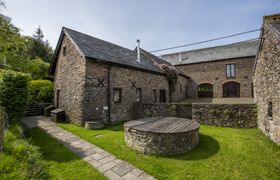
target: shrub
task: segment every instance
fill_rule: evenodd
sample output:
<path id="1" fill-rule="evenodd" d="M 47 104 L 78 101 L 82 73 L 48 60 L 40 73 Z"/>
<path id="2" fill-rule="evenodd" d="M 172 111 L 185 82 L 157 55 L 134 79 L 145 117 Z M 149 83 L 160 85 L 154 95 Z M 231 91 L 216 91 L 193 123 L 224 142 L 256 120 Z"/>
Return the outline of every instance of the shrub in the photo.
<path id="1" fill-rule="evenodd" d="M 1 71 L 0 72 L 0 105 L 4 106 L 9 116 L 9 119 L 13 121 L 18 120 L 24 116 L 27 106 L 29 98 L 28 88 L 27 87 L 27 82 L 31 80 L 31 76 L 28 74 L 13 71 L 9 70 L 3 70 Z"/>
<path id="2" fill-rule="evenodd" d="M 31 144 L 28 139 L 22 138 L 22 131 L 21 127 L 17 125 L 13 125 L 13 126 L 9 128 L 5 135 L 5 141 L 4 152 L 0 154 L 1 161 L 0 162 L 0 179 L 15 179 L 19 178 L 26 179 L 47 179 L 49 174 L 45 171 L 42 160 L 42 156 L 40 152 L 38 147 Z"/>
<path id="3" fill-rule="evenodd" d="M 34 102 L 52 102 L 54 95 L 53 88 L 53 84 L 51 81 L 47 80 L 33 80 L 28 83 L 28 87 L 31 97 L 31 101 Z"/>

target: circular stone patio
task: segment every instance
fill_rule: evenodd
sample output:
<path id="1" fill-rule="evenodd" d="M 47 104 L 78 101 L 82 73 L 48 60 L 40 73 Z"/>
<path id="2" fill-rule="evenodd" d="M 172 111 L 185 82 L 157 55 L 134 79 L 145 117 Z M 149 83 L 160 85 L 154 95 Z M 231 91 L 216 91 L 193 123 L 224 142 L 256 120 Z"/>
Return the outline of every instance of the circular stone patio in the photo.
<path id="1" fill-rule="evenodd" d="M 147 154 L 172 155 L 184 153 L 191 150 L 197 146 L 199 142 L 199 129 L 200 125 L 197 121 L 182 118 L 170 117 L 156 117 L 154 118 L 149 118 L 130 121 L 124 124 L 125 136 L 125 141 L 128 146 L 142 153 Z"/>

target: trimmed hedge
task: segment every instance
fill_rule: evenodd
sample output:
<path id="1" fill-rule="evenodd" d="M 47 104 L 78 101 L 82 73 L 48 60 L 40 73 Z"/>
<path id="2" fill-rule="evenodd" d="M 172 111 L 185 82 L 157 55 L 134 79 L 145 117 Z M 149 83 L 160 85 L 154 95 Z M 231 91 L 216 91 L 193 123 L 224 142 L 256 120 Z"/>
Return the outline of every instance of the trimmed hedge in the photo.
<path id="1" fill-rule="evenodd" d="M 1 105 L 5 107 L 11 121 L 19 120 L 19 119 L 23 117 L 27 108 L 28 101 L 29 99 L 29 95 L 28 91 L 27 84 L 31 79 L 31 76 L 28 74 L 13 71 L 9 70 L 4 70 L 0 71 L 0 105 Z"/>
<path id="2" fill-rule="evenodd" d="M 47 102 L 51 103 L 53 101 L 54 95 L 53 86 L 53 82 L 52 82 L 48 80 L 33 80 L 28 83 L 28 87 L 30 94 L 31 100 L 32 102 L 49 103 Z"/>

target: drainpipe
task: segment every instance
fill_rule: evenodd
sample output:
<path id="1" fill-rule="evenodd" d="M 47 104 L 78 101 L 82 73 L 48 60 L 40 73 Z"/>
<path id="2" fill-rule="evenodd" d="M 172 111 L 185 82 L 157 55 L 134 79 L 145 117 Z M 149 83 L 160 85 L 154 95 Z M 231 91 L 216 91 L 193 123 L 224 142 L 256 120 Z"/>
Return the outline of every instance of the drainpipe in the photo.
<path id="1" fill-rule="evenodd" d="M 107 115 L 107 122 L 109 122 L 110 124 L 111 120 L 111 92 L 110 94 L 111 90 L 110 91 L 111 87 L 110 76 L 111 65 L 109 65 L 107 69 L 107 83 L 108 81 L 107 89 L 107 108 L 108 106 Z"/>

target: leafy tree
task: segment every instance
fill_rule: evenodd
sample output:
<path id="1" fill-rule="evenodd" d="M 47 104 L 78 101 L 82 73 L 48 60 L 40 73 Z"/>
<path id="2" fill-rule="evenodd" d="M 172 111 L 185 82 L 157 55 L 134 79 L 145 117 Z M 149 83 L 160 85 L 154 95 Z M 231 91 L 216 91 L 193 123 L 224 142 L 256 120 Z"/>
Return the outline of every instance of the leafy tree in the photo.
<path id="1" fill-rule="evenodd" d="M 13 25 L 10 18 L 0 14 L 0 68 L 2 68 L 9 69 L 10 67 L 15 65 L 15 62 L 20 61 L 25 58 L 27 57 L 27 55 L 28 39 L 20 35 L 19 30 L 20 32 L 20 29 Z M 19 67 L 14 66 L 16 67 L 11 68 L 15 70 L 19 68 Z"/>
<path id="2" fill-rule="evenodd" d="M 27 64 L 26 69 L 25 69 L 22 71 L 30 74 L 31 74 L 33 79 L 46 79 L 48 78 L 48 74 L 47 74 L 49 66 L 49 63 L 44 62 L 41 58 L 36 58 L 38 59 L 33 59 L 29 60 L 29 62 Z"/>
<path id="3" fill-rule="evenodd" d="M 43 54 L 47 54 L 48 58 L 51 59 L 52 50 L 48 44 L 47 48 L 41 43 L 37 42 L 42 41 L 43 43 L 42 37 L 42 33 L 36 41 L 32 37 L 26 36 L 22 36 L 20 33 L 20 29 L 13 25 L 10 18 L 0 14 L 0 69 L 8 69 L 16 71 L 19 71 L 31 74 L 33 79 L 42 79 L 48 77 L 47 73 L 49 65 L 50 64 L 45 62 L 40 58 Z M 30 45 L 34 46 L 39 46 L 44 50 L 49 52 L 47 53 L 41 50 L 41 55 L 34 55 L 30 54 Z M 40 48 L 37 50 L 40 51 Z M 34 44 L 39 43 L 36 45 Z"/>

